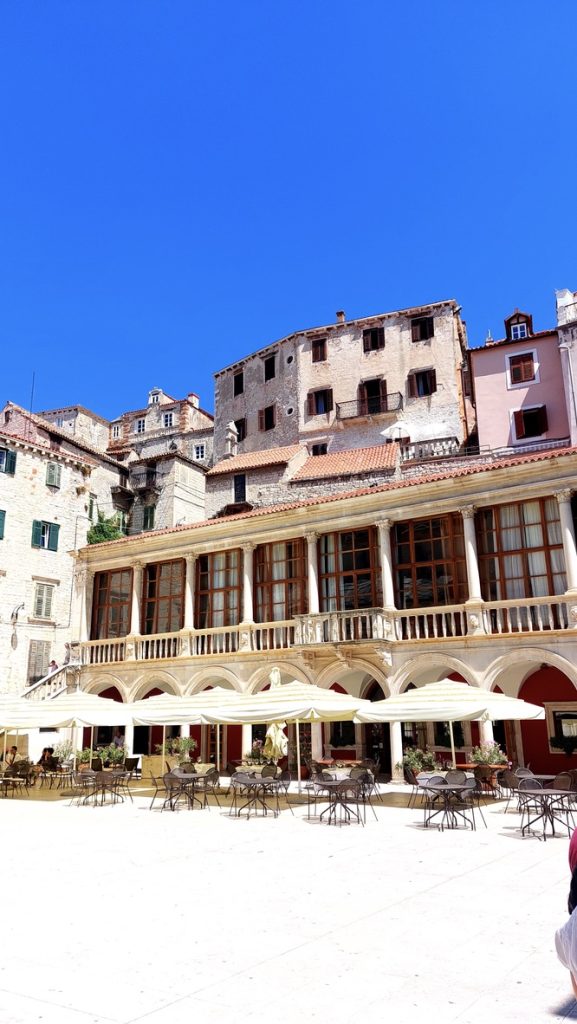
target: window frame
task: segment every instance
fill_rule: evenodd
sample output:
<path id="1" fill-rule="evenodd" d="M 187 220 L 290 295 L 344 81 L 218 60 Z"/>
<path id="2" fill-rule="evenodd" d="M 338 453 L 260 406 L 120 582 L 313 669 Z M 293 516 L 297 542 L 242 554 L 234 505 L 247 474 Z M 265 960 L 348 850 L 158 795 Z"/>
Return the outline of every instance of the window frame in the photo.
<path id="1" fill-rule="evenodd" d="M 134 420 L 134 434 L 141 434 L 145 433 L 146 429 L 146 421 L 145 417 L 140 417 Z"/>
<path id="2" fill-rule="evenodd" d="M 507 388 L 510 390 L 526 387 L 531 384 L 540 382 L 539 367 L 536 350 L 530 349 L 512 354 L 507 354 L 506 359 Z M 532 376 L 524 376 L 524 371 L 522 370 L 520 380 L 513 380 L 513 364 L 515 360 L 525 360 L 526 364 L 530 360 L 532 368 Z M 519 365 L 523 367 L 523 362 Z"/>
<path id="3" fill-rule="evenodd" d="M 529 335 L 528 326 L 527 322 L 525 320 L 510 324 L 510 336 L 512 341 L 518 341 L 527 339 Z"/>
<path id="4" fill-rule="evenodd" d="M 275 429 L 277 420 L 276 419 L 276 405 L 274 403 L 259 410 L 258 415 L 259 432 L 266 432 Z"/>
<path id="5" fill-rule="evenodd" d="M 263 374 L 265 383 L 276 378 L 276 352 L 263 358 Z"/>
<path id="6" fill-rule="evenodd" d="M 245 503 L 247 500 L 246 496 L 247 490 L 247 482 L 246 473 L 233 474 L 233 503 L 238 504 Z"/>
<path id="7" fill-rule="evenodd" d="M 55 462 L 48 462 L 46 468 L 46 486 L 58 489 L 61 487 L 62 465 Z"/>
<path id="8" fill-rule="evenodd" d="M 334 409 L 334 400 L 333 389 L 329 387 L 318 389 L 310 391 L 307 396 L 307 416 L 311 416 L 329 415 Z M 319 405 L 324 405 L 326 408 L 319 408 Z"/>
<path id="9" fill-rule="evenodd" d="M 174 427 L 174 414 L 173 410 L 162 413 L 163 423 L 163 427 L 167 429 Z"/>
<path id="10" fill-rule="evenodd" d="M 434 316 L 422 316 L 411 318 L 410 322 L 411 332 L 411 339 L 412 343 L 431 340 L 434 336 Z"/>
<path id="11" fill-rule="evenodd" d="M 437 392 L 436 368 L 432 367 L 419 369 L 413 370 L 408 374 L 407 381 L 408 397 L 418 399 L 430 397 Z M 430 389 L 419 394 L 419 389 L 417 383 L 418 379 L 428 382 L 427 386 Z"/>
<path id="12" fill-rule="evenodd" d="M 133 582 L 133 567 L 125 567 L 120 569 L 100 571 L 95 574 L 93 586 L 93 603 L 91 629 L 91 640 L 119 639 L 129 635 L 131 626 L 131 617 Z M 118 583 L 113 582 L 118 577 Z M 116 584 L 116 591 L 112 590 Z M 124 626 L 126 631 L 121 632 Z"/>
<path id="13" fill-rule="evenodd" d="M 203 461 L 206 457 L 206 443 L 195 444 L 195 461 Z"/>
<path id="14" fill-rule="evenodd" d="M 289 621 L 299 614 L 307 614 L 307 574 L 306 547 L 304 538 L 298 537 L 285 541 L 257 545 L 254 555 L 255 622 Z"/>
<path id="15" fill-rule="evenodd" d="M 463 520 L 460 513 L 456 512 L 400 521 L 394 524 L 391 539 L 393 577 L 396 607 L 402 610 L 423 609 L 430 607 L 461 604 L 467 600 L 468 592 Z M 423 601 L 423 586 L 430 586 L 431 598 Z M 449 568 L 449 572 L 438 573 L 438 568 Z"/>
<path id="16" fill-rule="evenodd" d="M 511 410 L 511 424 L 514 443 L 523 443 L 538 440 L 546 436 L 549 429 L 546 406 L 543 402 L 538 405 L 517 409 Z M 539 433 L 535 433 L 527 434 L 525 421 L 527 416 L 534 414 L 542 421 L 537 425 L 542 428 Z M 524 433 L 519 433 L 521 428 Z"/>
<path id="17" fill-rule="evenodd" d="M 524 594 L 518 598 L 521 602 L 534 595 L 534 580 L 545 578 L 549 597 L 566 591 L 566 567 L 563 549 L 559 509 L 556 500 L 549 495 L 520 502 L 511 502 L 487 506 L 475 512 L 475 531 L 477 542 L 477 555 L 483 600 L 488 601 L 513 599 L 510 590 L 519 588 L 512 581 L 521 581 Z M 542 543 L 530 547 L 524 534 L 526 530 L 537 526 L 541 529 Z M 532 572 L 530 561 L 538 552 L 543 554 L 545 573 Z M 539 522 L 526 523 L 525 509 L 536 503 L 539 507 Z M 509 526 L 503 524 L 504 515 L 511 508 L 517 509 L 516 521 Z M 557 552 L 563 567 L 563 571 L 555 570 L 553 552 Z M 520 543 L 516 547 L 511 546 L 512 531 L 519 531 Z M 523 572 L 513 575 L 511 568 L 518 559 Z M 558 531 L 559 541 L 551 541 L 550 537 L 554 530 Z M 547 513 L 548 504 L 557 514 L 551 519 Z M 561 589 L 555 590 L 556 577 Z"/>
<path id="18" fill-rule="evenodd" d="M 330 532 L 321 535 L 317 542 L 319 592 L 320 612 L 359 610 L 378 606 L 380 581 L 378 541 L 375 526 L 369 526 L 364 528 Z M 361 578 L 368 575 L 370 579 L 370 603 L 361 603 L 359 598 L 361 587 Z M 358 546 L 353 542 L 350 549 L 344 547 L 343 542 L 345 537 L 360 538 L 363 533 L 367 533 L 367 544 Z M 352 577 L 353 604 L 347 604 L 345 579 Z M 354 565 L 357 554 L 368 551 L 368 565 Z M 344 563 L 350 559 L 353 563 L 349 569 Z M 331 559 L 334 563 L 333 569 L 323 567 L 330 565 Z M 335 581 L 334 588 L 330 584 L 331 579 Z M 331 537 L 334 546 L 331 551 Z M 334 593 L 329 592 L 334 589 Z"/>
<path id="19" fill-rule="evenodd" d="M 4 539 L 5 534 L 6 510 L 0 510 L 0 540 Z"/>
<path id="20" fill-rule="evenodd" d="M 8 475 L 15 475 L 17 456 L 16 452 L 3 446 L 0 449 L 0 471 Z"/>
<path id="21" fill-rule="evenodd" d="M 314 338 L 311 342 L 311 359 L 312 363 L 327 362 L 327 340 L 326 336 L 321 338 Z"/>
<path id="22" fill-rule="evenodd" d="M 244 370 L 238 370 L 233 375 L 233 397 L 238 397 L 244 393 Z"/>
<path id="23" fill-rule="evenodd" d="M 113 424 L 111 432 L 112 440 L 118 440 L 121 436 L 121 424 Z"/>
<path id="24" fill-rule="evenodd" d="M 183 558 L 146 563 L 143 574 L 141 609 L 141 633 L 146 636 L 178 632 L 183 628 L 186 578 L 186 562 Z M 162 593 L 164 577 L 168 571 L 168 593 Z M 168 629 L 159 629 L 159 620 L 166 616 Z"/>
<path id="25" fill-rule="evenodd" d="M 384 350 L 385 346 L 385 327 L 382 325 L 363 329 L 362 336 L 363 354 L 367 354 L 371 352 Z"/>
<path id="26" fill-rule="evenodd" d="M 31 686 L 46 676 L 49 664 L 51 649 L 50 641 L 36 639 L 32 638 L 29 642 L 27 665 L 26 671 L 27 685 Z M 42 665 L 42 670 L 39 675 L 31 671 L 32 667 Z"/>
<path id="27" fill-rule="evenodd" d="M 198 629 L 222 628 L 239 625 L 242 609 L 242 590 L 243 572 L 242 549 L 234 548 L 199 555 L 196 561 L 195 582 L 195 622 Z M 221 586 L 212 586 L 211 582 L 217 572 L 224 574 L 225 583 Z M 223 595 L 223 604 L 221 609 L 215 609 L 215 597 L 218 593 Z M 216 558 L 223 560 L 224 566 L 219 570 L 215 565 Z M 228 582 L 231 574 L 236 574 L 236 583 Z M 221 622 L 215 623 L 216 616 L 223 617 Z M 232 595 L 231 601 L 227 595 Z"/>
<path id="28" fill-rule="evenodd" d="M 33 610 L 33 617 L 36 619 L 50 620 L 54 618 L 52 614 L 55 592 L 55 585 L 41 582 L 35 582 Z"/>
<path id="29" fill-rule="evenodd" d="M 60 525 L 46 521 L 41 521 L 33 520 L 31 546 L 39 550 L 48 550 L 56 552 L 58 549 L 58 544 Z"/>
<path id="30" fill-rule="evenodd" d="M 247 417 L 242 417 L 234 421 L 237 432 L 237 440 L 239 444 L 246 438 L 247 434 Z"/>
<path id="31" fill-rule="evenodd" d="M 151 505 L 145 505 L 143 508 L 143 532 L 149 532 L 155 530 L 156 503 Z"/>

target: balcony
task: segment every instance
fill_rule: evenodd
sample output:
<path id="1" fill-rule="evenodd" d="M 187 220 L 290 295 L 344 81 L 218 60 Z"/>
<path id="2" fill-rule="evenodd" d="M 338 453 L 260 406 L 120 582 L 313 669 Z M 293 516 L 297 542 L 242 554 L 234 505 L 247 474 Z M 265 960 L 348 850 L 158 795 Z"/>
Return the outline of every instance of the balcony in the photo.
<path id="1" fill-rule="evenodd" d="M 574 602 L 564 597 L 555 596 L 515 600 L 480 602 L 478 606 L 450 605 L 390 611 L 379 608 L 360 609 L 296 616 L 294 620 L 265 623 L 253 623 L 199 630 L 183 630 L 176 633 L 129 637 L 87 642 L 80 645 L 81 666 L 96 666 L 125 662 L 149 663 L 177 659 L 205 659 L 242 658 L 259 652 L 305 650 L 314 646 L 386 643 L 390 645 L 441 640 L 458 643 L 469 637 L 492 644 L 496 637 L 573 631 L 576 627 L 572 612 Z"/>
<path id="2" fill-rule="evenodd" d="M 363 419 L 374 417 L 389 416 L 398 412 L 403 409 L 403 394 L 394 392 L 384 396 L 358 398 L 352 401 L 336 404 L 336 417 L 341 420 L 350 419 Z"/>
<path id="3" fill-rule="evenodd" d="M 157 492 L 161 490 L 156 470 L 150 469 L 149 470 L 133 473 L 130 482 L 134 491 L 139 492 L 153 491 Z"/>
<path id="4" fill-rule="evenodd" d="M 479 454 L 479 448 L 463 450 L 456 436 L 455 437 L 435 438 L 423 441 L 401 444 L 400 457 L 401 464 L 412 461 L 423 461 L 433 459 L 454 457 L 460 454 Z"/>

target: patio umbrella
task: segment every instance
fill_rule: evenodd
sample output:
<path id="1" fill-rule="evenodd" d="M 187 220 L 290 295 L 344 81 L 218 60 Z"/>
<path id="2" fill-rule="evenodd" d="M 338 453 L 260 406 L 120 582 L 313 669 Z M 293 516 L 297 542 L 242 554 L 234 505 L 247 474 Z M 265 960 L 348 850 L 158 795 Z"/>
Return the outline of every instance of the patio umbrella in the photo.
<path id="1" fill-rule="evenodd" d="M 471 686 L 465 683 L 449 679 L 443 679 L 370 704 L 369 708 L 361 710 L 356 717 L 361 723 L 382 722 L 449 722 L 453 763 L 455 765 L 455 753 L 452 723 L 456 721 L 474 720 L 481 721 L 543 719 L 546 715 L 543 708 L 516 698 Z"/>
<path id="2" fill-rule="evenodd" d="M 239 694 L 232 690 L 222 687 L 216 687 L 190 695 L 180 696 L 165 693 L 137 701 L 129 706 L 134 724 L 145 725 L 192 725 L 216 724 L 214 714 L 216 709 L 218 719 L 218 710 L 236 702 Z"/>

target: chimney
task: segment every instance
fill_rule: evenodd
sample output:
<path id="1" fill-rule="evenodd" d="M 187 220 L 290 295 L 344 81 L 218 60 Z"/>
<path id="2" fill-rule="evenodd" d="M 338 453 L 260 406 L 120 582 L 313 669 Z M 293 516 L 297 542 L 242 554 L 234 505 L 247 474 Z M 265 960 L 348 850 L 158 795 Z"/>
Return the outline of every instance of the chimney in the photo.
<path id="1" fill-rule="evenodd" d="M 340 310 L 336 312 L 337 323 L 345 323 L 346 319 L 345 312 L 344 310 Z"/>
<path id="2" fill-rule="evenodd" d="M 189 392 L 187 398 L 194 408 L 199 408 L 199 397 L 196 393 Z"/>

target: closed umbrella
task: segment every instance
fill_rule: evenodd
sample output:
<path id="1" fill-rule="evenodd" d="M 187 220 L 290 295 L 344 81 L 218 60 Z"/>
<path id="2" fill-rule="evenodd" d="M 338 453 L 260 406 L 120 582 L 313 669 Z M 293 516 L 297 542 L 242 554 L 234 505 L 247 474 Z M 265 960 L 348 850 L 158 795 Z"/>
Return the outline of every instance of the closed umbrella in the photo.
<path id="1" fill-rule="evenodd" d="M 263 751 L 264 755 L 270 760 L 277 762 L 281 759 L 286 756 L 288 748 L 288 739 L 284 731 L 286 724 L 285 722 L 273 722 L 267 729 Z"/>

